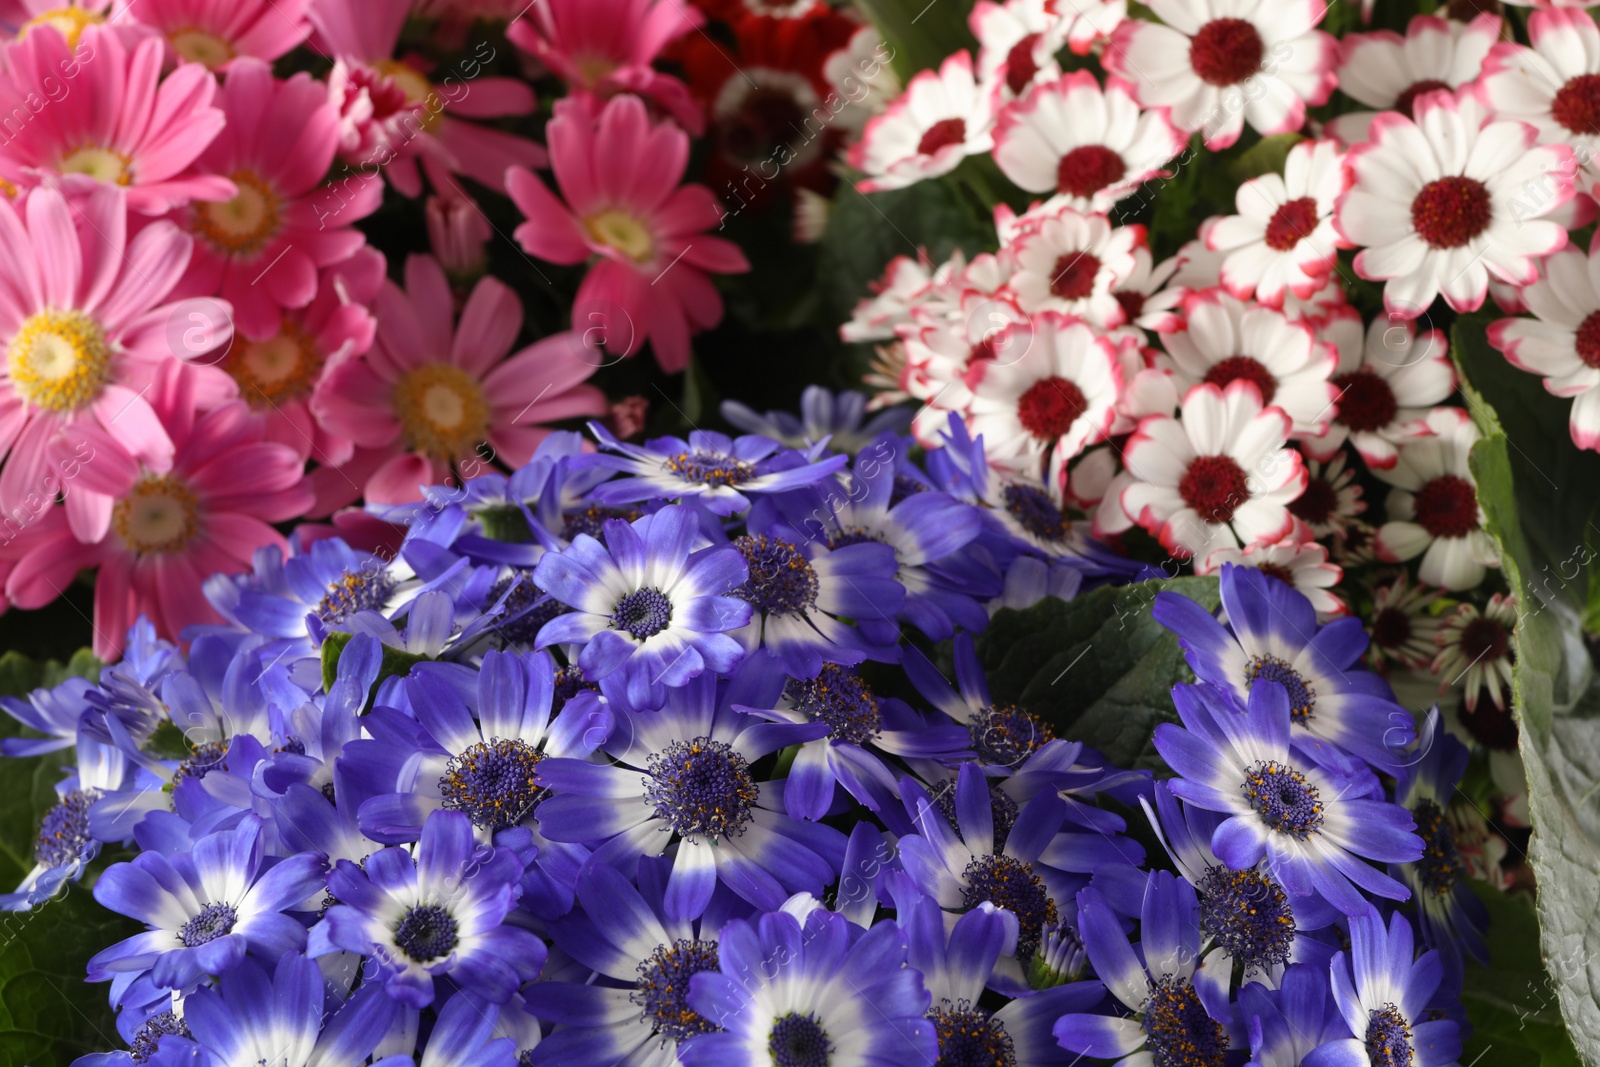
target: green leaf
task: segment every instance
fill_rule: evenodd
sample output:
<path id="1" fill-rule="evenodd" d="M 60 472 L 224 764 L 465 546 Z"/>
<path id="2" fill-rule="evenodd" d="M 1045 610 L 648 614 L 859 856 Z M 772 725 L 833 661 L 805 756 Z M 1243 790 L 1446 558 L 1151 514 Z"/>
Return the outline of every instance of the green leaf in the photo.
<path id="1" fill-rule="evenodd" d="M 1264 137 L 1246 151 L 1228 167 L 1228 173 L 1241 182 L 1269 173 L 1283 174 L 1288 151 L 1306 138 L 1297 133 L 1284 133 Z"/>
<path id="2" fill-rule="evenodd" d="M 966 22 L 967 16 L 974 5 L 974 0 L 856 0 L 855 6 L 872 21 L 893 51 L 892 63 L 903 82 L 918 71 L 937 67 L 944 58 L 964 48 L 975 54 L 977 43 Z"/>
<path id="3" fill-rule="evenodd" d="M 1576 1067 L 1581 1062 L 1562 1021 L 1553 986 L 1539 953 L 1539 927 L 1531 895 L 1502 893 L 1481 882 L 1471 882 L 1470 887 L 1489 909 L 1488 947 L 1492 966 L 1468 965 L 1462 997 L 1475 1031 L 1465 1044 L 1460 1063 L 1476 1063 L 1478 1057 L 1493 1050 L 1492 1062 L 1498 1067 Z"/>
<path id="4" fill-rule="evenodd" d="M 369 697 L 389 677 L 406 677 L 415 664 L 428 661 L 430 657 L 384 645 L 379 673 L 369 693 Z M 324 691 L 330 690 L 337 678 L 337 670 L 340 657 L 354 635 L 338 631 L 327 634 L 322 646 L 322 674 Z"/>
<path id="5" fill-rule="evenodd" d="M 1162 765 L 1150 740 L 1157 723 L 1178 721 L 1169 693 L 1173 685 L 1194 680 L 1174 636 L 1153 620 L 1150 610 L 1157 592 L 1181 593 L 1213 611 L 1221 602 L 1215 578 L 1187 577 L 1097 589 L 1067 602 L 1050 597 L 1023 611 L 1001 610 L 976 642 L 978 657 L 986 669 L 992 697 L 997 704 L 1015 704 L 1047 720 L 1058 736 L 1097 748 L 1116 766 L 1160 769 Z"/>
<path id="6" fill-rule="evenodd" d="M 1548 572 L 1548 546 L 1582 534 L 1576 529 L 1558 531 L 1544 525 L 1589 510 L 1597 483 L 1573 480 L 1582 465 L 1568 436 L 1565 412 L 1538 422 L 1541 405 L 1490 358 L 1481 316 L 1457 323 L 1452 347 L 1464 376 L 1462 390 L 1484 435 L 1469 459 L 1489 532 L 1499 545 L 1506 581 L 1522 604 L 1515 635 L 1514 704 L 1519 724 L 1519 746 L 1528 778 L 1531 836 L 1529 858 L 1539 890 L 1537 905 L 1541 956 L 1576 1050 L 1591 1067 L 1600 1062 L 1600 977 L 1593 964 L 1600 955 L 1600 930 L 1593 918 L 1600 910 L 1600 723 L 1600 694 L 1591 687 L 1592 667 L 1580 637 L 1578 611 L 1567 596 L 1539 597 L 1531 581 Z M 1580 500 L 1541 500 L 1546 493 Z"/>

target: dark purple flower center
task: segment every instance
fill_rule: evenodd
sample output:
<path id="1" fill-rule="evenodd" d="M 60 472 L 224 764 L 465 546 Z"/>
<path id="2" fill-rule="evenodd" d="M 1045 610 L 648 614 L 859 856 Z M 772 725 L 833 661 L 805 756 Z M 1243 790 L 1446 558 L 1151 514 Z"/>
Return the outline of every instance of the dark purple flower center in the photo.
<path id="1" fill-rule="evenodd" d="M 610 620 L 612 629 L 625 631 L 638 640 L 643 641 L 667 629 L 671 623 L 673 615 L 672 601 L 657 589 L 645 588 L 629 592 L 618 602 Z"/>
<path id="2" fill-rule="evenodd" d="M 1271 964 L 1282 964 L 1288 961 L 1296 930 L 1295 921 L 1289 899 L 1282 889 L 1256 869 L 1234 871 L 1222 866 L 1208 867 L 1200 885 L 1200 919 L 1202 931 L 1242 964 L 1246 973 L 1260 970 Z"/>
<path id="3" fill-rule="evenodd" d="M 672 741 L 661 751 L 650 756 L 646 765 L 650 776 L 645 793 L 646 802 L 654 806 L 655 817 L 666 822 L 677 835 L 697 841 L 703 838 L 715 841 L 740 835 L 753 816 L 751 809 L 760 792 L 752 777 L 746 760 L 729 745 L 703 736 L 687 741 Z"/>
<path id="4" fill-rule="evenodd" d="M 971 744 L 981 762 L 1000 766 L 1015 767 L 1049 741 L 1055 739 L 1055 735 L 1050 725 L 1037 716 L 1013 705 L 998 706 L 990 705 L 975 713 L 968 723 Z"/>
<path id="5" fill-rule="evenodd" d="M 1008 483 L 1003 489 L 1001 495 L 1002 503 L 1007 511 L 1025 531 L 1042 541 L 1054 543 L 1065 540 L 1071 524 L 1044 490 L 1031 486 Z"/>
<path id="6" fill-rule="evenodd" d="M 203 906 L 201 911 L 184 923 L 178 932 L 179 939 L 185 947 L 192 948 L 198 947 L 230 933 L 237 921 L 237 913 L 231 905 L 223 903 L 208 903 Z"/>
<path id="7" fill-rule="evenodd" d="M 994 828 L 995 848 L 1003 848 L 1010 831 L 1015 824 L 1019 809 L 1018 803 L 996 785 L 997 779 L 986 779 L 990 800 L 990 810 Z M 958 820 L 956 804 L 957 792 L 954 782 L 950 781 L 940 788 L 933 797 L 935 805 L 951 825 L 957 825 Z"/>
<path id="8" fill-rule="evenodd" d="M 657 1033 L 669 1040 L 681 1041 L 698 1034 L 711 1032 L 720 1029 L 688 1006 L 687 998 L 693 974 L 718 970 L 719 962 L 717 941 L 677 939 L 673 944 L 657 946 L 650 956 L 639 963 L 636 987 L 629 997 L 642 1011 Z"/>
<path id="9" fill-rule="evenodd" d="M 974 858 L 963 871 L 963 909 L 970 909 L 987 902 L 1010 911 L 1018 919 L 1019 932 L 1016 955 L 1019 960 L 1028 961 L 1039 946 L 1044 930 L 1059 920 L 1057 905 L 1031 864 L 1004 854 L 996 854 Z"/>
<path id="10" fill-rule="evenodd" d="M 73 790 L 45 814 L 34 842 L 34 858 L 39 865 L 52 868 L 66 865 L 82 858 L 84 850 L 93 844 L 88 825 L 88 811 L 99 795 L 96 791 Z"/>
<path id="11" fill-rule="evenodd" d="M 1257 680 L 1276 682 L 1284 686 L 1288 695 L 1293 721 L 1302 724 L 1312 717 L 1315 707 L 1315 690 L 1300 673 L 1280 659 L 1272 656 L 1258 655 L 1253 658 L 1246 670 L 1246 683 L 1252 683 Z"/>
<path id="12" fill-rule="evenodd" d="M 809 720 L 826 722 L 831 729 L 830 737 L 835 741 L 865 746 L 881 732 L 881 715 L 878 701 L 868 685 L 855 671 L 832 664 L 825 664 L 815 679 L 790 679 L 785 688 L 785 695 L 796 710 L 803 712 Z"/>
<path id="13" fill-rule="evenodd" d="M 947 1000 L 927 1014 L 937 1034 L 939 1055 L 936 1067 L 1015 1067 L 1017 1059 L 1014 1043 L 1005 1026 L 988 1012 L 964 1000 L 954 1003 Z"/>
<path id="14" fill-rule="evenodd" d="M 528 816 L 547 791 L 538 782 L 537 765 L 546 755 L 523 740 L 495 738 L 475 744 L 450 759 L 439 783 L 445 809 L 463 812 L 480 829 L 494 831 L 516 825 Z"/>
<path id="15" fill-rule="evenodd" d="M 508 642 L 530 645 L 534 643 L 540 630 L 547 622 L 572 611 L 570 607 L 539 589 L 525 572 L 521 581 L 512 587 L 515 575 L 500 579 L 491 589 L 488 596 L 490 603 L 496 603 L 505 596 L 500 615 L 495 624 L 496 629 Z"/>
<path id="16" fill-rule="evenodd" d="M 832 1053 L 836 1049 L 813 1013 L 802 1014 L 791 1012 L 776 1020 L 769 1036 L 768 1049 L 773 1067 L 828 1067 Z"/>
<path id="17" fill-rule="evenodd" d="M 227 770 L 225 759 L 228 749 L 228 741 L 207 741 L 192 747 L 191 755 L 180 763 L 173 773 L 171 784 L 175 788 L 184 778 L 202 779 L 213 770 L 219 769 Z"/>
<path id="18" fill-rule="evenodd" d="M 552 703 L 552 714 L 558 713 L 567 702 L 583 691 L 599 691 L 597 683 L 587 680 L 579 666 L 571 665 L 556 670 Z"/>
<path id="19" fill-rule="evenodd" d="M 1433 799 L 1423 799 L 1412 810 L 1418 836 L 1422 838 L 1424 845 L 1423 855 L 1416 865 L 1417 873 L 1423 887 L 1437 896 L 1449 895 L 1466 875 L 1466 867 L 1455 842 L 1453 830 L 1442 808 Z"/>
<path id="20" fill-rule="evenodd" d="M 1144 1007 L 1142 1023 L 1147 1039 L 1147 1047 L 1156 1067 L 1222 1067 L 1230 1043 L 1222 1026 L 1210 1017 L 1189 979 L 1171 975 L 1164 975 L 1149 982 L 1150 998 Z"/>
<path id="21" fill-rule="evenodd" d="M 397 947 L 415 962 L 427 962 L 448 956 L 455 948 L 458 940 L 456 920 L 442 907 L 435 905 L 416 905 L 408 910 L 395 929 L 394 938 Z"/>
<path id="22" fill-rule="evenodd" d="M 585 534 L 596 539 L 602 538 L 604 523 L 609 520 L 615 519 L 631 523 L 642 517 L 643 513 L 637 509 L 607 507 L 592 503 L 582 510 L 566 512 L 564 516 L 564 523 L 561 533 L 563 539 L 571 541 L 579 534 Z"/>
<path id="23" fill-rule="evenodd" d="M 730 456 L 701 451 L 680 452 L 666 458 L 663 465 L 665 470 L 688 483 L 716 487 L 734 487 L 750 481 L 757 475 L 753 465 Z"/>
<path id="24" fill-rule="evenodd" d="M 354 571 L 347 570 L 327 587 L 327 591 L 315 610 L 315 614 L 323 623 L 336 624 L 344 622 L 362 610 L 380 610 L 386 606 L 395 589 L 395 583 L 385 567 L 375 563 L 371 566 Z"/>
<path id="25" fill-rule="evenodd" d="M 192 1039 L 193 1035 L 184 1021 L 173 1012 L 169 1010 L 160 1012 L 150 1017 L 138 1031 L 130 1044 L 130 1058 L 134 1064 L 144 1064 L 154 1057 L 164 1037 L 171 1036 Z"/>
<path id="26" fill-rule="evenodd" d="M 1414 1054 L 1411 1042 L 1411 1027 L 1395 1005 L 1388 1004 L 1371 1012 L 1364 1040 L 1370 1067 L 1410 1067 Z"/>
<path id="27" fill-rule="evenodd" d="M 800 615 L 816 605 L 820 583 L 815 571 L 803 553 L 792 543 L 762 534 L 740 536 L 733 541 L 733 547 L 739 551 L 746 561 L 749 577 L 746 583 L 730 593 L 747 601 L 758 611 L 767 615 Z"/>
<path id="28" fill-rule="evenodd" d="M 1240 789 L 1250 806 L 1270 829 L 1303 840 L 1316 833 L 1324 822 L 1324 813 L 1317 788 L 1302 774 L 1290 766 L 1269 760 L 1258 762 L 1249 771 Z"/>

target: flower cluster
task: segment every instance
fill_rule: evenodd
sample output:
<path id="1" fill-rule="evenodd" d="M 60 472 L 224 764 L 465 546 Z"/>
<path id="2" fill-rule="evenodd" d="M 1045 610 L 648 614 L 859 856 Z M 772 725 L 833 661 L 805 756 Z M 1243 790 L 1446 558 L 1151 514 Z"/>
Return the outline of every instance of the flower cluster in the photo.
<path id="1" fill-rule="evenodd" d="M 209 578 L 203 592 L 224 623 L 189 629 L 187 652 L 138 622 L 117 665 L 4 706 L 36 735 L 7 754 L 58 750 L 76 761 L 37 835 L 35 872 L 4 903 L 29 910 L 80 879 L 103 847 L 132 846 L 134 857 L 97 873 L 94 899 L 147 929 L 94 955 L 87 978 L 106 983 L 128 1050 L 90 1058 L 96 1065 L 207 1062 L 476 1064 L 773 1063 L 788 1067 L 991 1062 L 1011 1067 L 1147 1054 L 1160 1064 L 1285 1055 L 1279 1045 L 1377 1049 L 1373 1061 L 1446 1063 L 1459 1045 L 1453 1008 L 1463 951 L 1482 954 L 1481 925 L 1444 812 L 1466 751 L 1428 719 L 1424 738 L 1380 677 L 1360 667 L 1367 637 L 1354 618 L 1321 625 L 1307 597 L 1255 568 L 1222 567 L 1223 622 L 1192 601 L 1162 593 L 1153 612 L 1176 633 L 1200 682 L 1173 691 L 1182 725 L 1159 726 L 1154 743 L 1178 778 L 1119 769 L 1027 708 L 992 700 L 975 639 L 996 612 L 1135 578 L 1143 573 L 1069 528 L 1044 492 L 990 477 L 991 463 L 957 417 L 947 433 L 964 444 L 914 459 L 911 440 L 890 429 L 861 433 L 862 398 L 814 395 L 806 419 L 736 413 L 811 433 L 830 410 L 859 451 L 705 432 L 629 445 L 593 424 L 598 450 L 557 432 L 516 472 L 430 488 L 420 503 L 377 509 L 407 530 L 397 550 L 365 551 L 326 535 L 259 549 L 250 572 Z M 1167 856 L 1147 856 L 1118 812 L 1142 808 Z"/>

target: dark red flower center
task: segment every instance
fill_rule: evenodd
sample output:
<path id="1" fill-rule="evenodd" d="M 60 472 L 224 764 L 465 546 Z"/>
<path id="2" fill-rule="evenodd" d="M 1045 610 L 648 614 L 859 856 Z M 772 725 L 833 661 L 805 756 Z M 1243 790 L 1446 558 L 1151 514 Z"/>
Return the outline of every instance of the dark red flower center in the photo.
<path id="1" fill-rule="evenodd" d="M 1250 382 L 1256 386 L 1261 396 L 1263 405 L 1270 404 L 1274 398 L 1278 383 L 1270 371 L 1252 356 L 1234 355 L 1219 361 L 1208 370 L 1203 380 L 1222 388 L 1234 381 L 1241 380 Z"/>
<path id="2" fill-rule="evenodd" d="M 1279 564 L 1269 563 L 1260 563 L 1257 568 L 1262 574 L 1275 578 L 1292 587 L 1294 586 L 1293 573 L 1290 569 Z"/>
<path id="3" fill-rule="evenodd" d="M 1018 400 L 1018 418 L 1023 427 L 1036 438 L 1046 441 L 1052 441 L 1064 435 L 1088 408 L 1088 403 L 1081 389 L 1070 380 L 1058 377 L 1050 377 L 1035 382 Z"/>
<path id="4" fill-rule="evenodd" d="M 1264 44 L 1256 28 L 1245 19 L 1223 18 L 1206 23 L 1192 39 L 1190 45 L 1190 62 L 1197 76 L 1208 84 L 1220 87 L 1234 85 L 1259 71 L 1265 52 Z"/>
<path id="5" fill-rule="evenodd" d="M 1449 90 L 1450 86 L 1446 82 L 1430 79 L 1426 79 L 1414 83 L 1398 95 L 1393 109 L 1414 118 L 1414 108 L 1416 99 L 1421 95 L 1430 92 L 1442 90 Z"/>
<path id="6" fill-rule="evenodd" d="M 1354 431 L 1375 431 L 1387 426 L 1393 421 L 1398 410 L 1398 404 L 1391 386 L 1382 376 L 1368 369 L 1361 369 L 1332 377 L 1332 383 L 1339 391 L 1335 421 Z"/>
<path id="7" fill-rule="evenodd" d="M 1179 493 L 1186 504 L 1192 508 L 1208 523 L 1229 523 L 1236 509 L 1249 499 L 1247 476 L 1235 460 L 1226 455 L 1200 456 L 1192 461 L 1179 483 Z"/>
<path id="8" fill-rule="evenodd" d="M 1583 135 L 1600 134 L 1600 74 L 1589 73 L 1577 76 L 1567 81 L 1555 95 L 1552 105 L 1552 115 L 1556 122 L 1568 130 Z"/>
<path id="9" fill-rule="evenodd" d="M 1120 154 L 1102 145 L 1083 145 L 1072 149 L 1061 158 L 1058 165 L 1058 191 L 1062 194 L 1088 198 L 1122 179 L 1126 173 L 1126 165 Z"/>
<path id="10" fill-rule="evenodd" d="M 1086 252 L 1074 252 L 1062 256 L 1056 261 L 1049 289 L 1053 295 L 1064 300 L 1077 300 L 1087 297 L 1094 291 L 1095 281 L 1101 266 L 1100 259 Z"/>
<path id="11" fill-rule="evenodd" d="M 1414 508 L 1415 521 L 1434 538 L 1463 537 L 1479 528 L 1478 509 L 1473 485 L 1463 478 L 1453 475 L 1444 475 L 1426 482 L 1415 495 Z"/>
<path id="12" fill-rule="evenodd" d="M 919 155 L 933 155 L 943 148 L 952 145 L 960 144 L 966 140 L 966 129 L 964 120 L 960 118 L 947 118 L 936 123 L 923 134 L 918 144 L 917 151 Z"/>
<path id="13" fill-rule="evenodd" d="M 1265 240 L 1270 249 L 1277 251 L 1289 251 L 1317 228 L 1319 218 L 1316 201 L 1308 196 L 1289 201 L 1279 207 L 1269 222 L 1265 232 Z"/>
<path id="14" fill-rule="evenodd" d="M 1120 290 L 1112 294 L 1123 310 L 1126 320 L 1131 322 L 1138 318 L 1147 299 L 1146 294 L 1133 290 Z"/>
<path id="15" fill-rule="evenodd" d="M 1041 35 L 1036 32 L 1025 36 L 1013 46 L 1007 54 L 1005 75 L 1007 87 L 1014 96 L 1020 96 L 1039 71 L 1039 67 L 1034 58 L 1034 49 Z"/>
<path id="16" fill-rule="evenodd" d="M 1510 635 L 1504 625 L 1492 618 L 1481 615 L 1463 627 L 1460 640 L 1460 648 L 1469 663 L 1490 663 L 1506 656 L 1510 646 Z"/>
<path id="17" fill-rule="evenodd" d="M 1600 369 L 1600 310 L 1591 313 L 1585 318 L 1576 331 L 1575 342 L 1576 354 L 1585 365 L 1592 368 Z"/>
<path id="18" fill-rule="evenodd" d="M 1422 188 L 1410 206 L 1413 228 L 1420 237 L 1435 248 L 1458 248 L 1464 246 L 1487 229 L 1492 219 L 1491 201 L 1487 187 L 1478 180 L 1462 176 L 1453 176 L 1432 181 Z"/>
<path id="19" fill-rule="evenodd" d="M 1377 647 L 1383 649 L 1398 649 L 1411 639 L 1413 628 L 1411 619 L 1405 611 L 1391 606 L 1378 610 L 1373 619 L 1371 630 L 1371 641 Z"/>
<path id="20" fill-rule="evenodd" d="M 1324 523 L 1335 513 L 1338 503 L 1337 492 L 1327 478 L 1315 477 L 1310 479 L 1304 492 L 1297 498 L 1288 504 L 1288 509 L 1293 515 L 1309 524 L 1316 525 Z"/>

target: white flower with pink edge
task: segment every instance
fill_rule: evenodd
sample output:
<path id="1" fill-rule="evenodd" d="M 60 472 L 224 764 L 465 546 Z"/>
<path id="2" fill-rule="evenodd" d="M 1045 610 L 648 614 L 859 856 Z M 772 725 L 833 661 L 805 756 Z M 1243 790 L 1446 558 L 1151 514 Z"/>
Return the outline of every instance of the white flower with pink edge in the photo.
<path id="1" fill-rule="evenodd" d="M 995 107 L 1025 95 L 1031 86 L 1052 80 L 1060 75 L 1061 69 L 1055 57 L 1064 45 L 1069 20 L 1054 12 L 1054 0 L 1007 0 L 1002 4 L 979 0 L 968 16 L 968 26 L 979 42 L 977 81 L 993 95 Z"/>
<path id="2" fill-rule="evenodd" d="M 1237 214 L 1209 220 L 1200 232 L 1209 250 L 1225 253 L 1220 270 L 1221 283 L 1234 295 L 1246 301 L 1253 298 L 1270 307 L 1282 308 L 1287 292 L 1306 300 L 1328 285 L 1340 249 L 1350 247 L 1334 227 L 1332 216 L 1337 199 L 1345 189 L 1344 155 L 1335 142 L 1325 140 L 1296 144 L 1288 153 L 1283 174 L 1268 173 L 1242 183 L 1234 197 Z"/>
<path id="3" fill-rule="evenodd" d="M 1385 283 L 1384 302 L 1390 313 L 1411 319 L 1421 315 L 1441 293 L 1452 310 L 1471 311 L 1483 305 L 1490 275 L 1521 286 L 1536 280 L 1535 260 L 1565 246 L 1568 231 L 1544 217 L 1573 196 L 1574 153 L 1568 145 L 1537 145 L 1537 130 L 1523 122 L 1494 120 L 1468 91 L 1452 94 L 1441 91 L 1423 94 L 1416 102 L 1417 121 L 1390 111 L 1372 122 L 1372 141 L 1352 148 L 1347 161 L 1355 181 L 1339 201 L 1335 222 L 1346 239 L 1364 248 L 1353 260 L 1358 276 Z"/>
<path id="4" fill-rule="evenodd" d="M 1338 394 L 1328 434 L 1306 442 L 1306 450 L 1323 461 L 1331 457 L 1348 440 L 1374 470 L 1395 466 L 1399 444 L 1428 432 L 1425 421 L 1430 412 L 1455 391 L 1456 377 L 1444 333 L 1434 328 L 1419 332 L 1411 319 L 1377 317 L 1364 331 L 1359 314 L 1353 308 L 1341 308 L 1319 323 L 1319 335 L 1336 349 L 1339 359 L 1331 381 Z"/>
<path id="5" fill-rule="evenodd" d="M 1347 453 L 1341 450 L 1336 452 L 1325 464 L 1313 458 L 1306 459 L 1307 481 L 1305 491 L 1288 506 L 1297 522 L 1293 540 L 1302 541 L 1332 537 L 1343 538 L 1366 510 L 1367 504 L 1362 498 L 1362 486 L 1354 484 L 1355 470 L 1346 466 Z"/>
<path id="6" fill-rule="evenodd" d="M 1600 148 L 1600 28 L 1586 11 L 1574 10 L 1539 10 L 1528 16 L 1528 33 L 1533 47 L 1503 41 L 1496 44 L 1486 63 L 1479 88 L 1484 99 L 1499 118 L 1521 120 L 1537 128 L 1541 142 L 1569 144 L 1575 148 L 1583 176 L 1578 184 L 1592 196 L 1600 183 L 1600 168 L 1596 167 L 1595 154 Z M 1593 220 L 1593 205 L 1585 205 L 1587 209 L 1570 227 L 1575 228 Z"/>
<path id="7" fill-rule="evenodd" d="M 1430 15 L 1417 15 L 1408 22 L 1404 38 L 1390 30 L 1348 34 L 1339 42 L 1338 87 L 1344 94 L 1374 110 L 1349 112 L 1328 121 L 1323 131 L 1350 146 L 1368 141 L 1371 122 L 1380 111 L 1396 111 L 1413 118 L 1415 99 L 1425 92 L 1457 89 L 1477 79 L 1491 50 L 1501 33 L 1502 21 L 1497 15 L 1484 12 L 1468 23 Z"/>
<path id="8" fill-rule="evenodd" d="M 1376 532 L 1375 547 L 1379 560 L 1392 564 L 1422 557 L 1418 575 L 1423 582 L 1455 591 L 1473 588 L 1482 581 L 1488 567 L 1500 564 L 1496 548 L 1482 527 L 1484 517 L 1476 498 L 1475 484 L 1467 461 L 1471 448 L 1479 439 L 1479 433 L 1465 409 L 1451 407 L 1435 409 L 1426 422 L 1431 435 L 1412 439 L 1401 446 L 1398 462 L 1392 469 L 1373 472 L 1394 487 L 1387 498 L 1388 521 Z"/>
<path id="9" fill-rule="evenodd" d="M 1122 324 L 1126 314 L 1113 292 L 1135 270 L 1134 250 L 1145 245 L 1145 229 L 1141 226 L 1113 227 L 1106 215 L 1084 214 L 1064 207 L 1021 228 L 1006 250 L 1016 270 L 1008 284 L 1022 310 L 1029 313 L 1047 310 L 1078 316 L 1100 328 Z"/>
<path id="10" fill-rule="evenodd" d="M 996 122 L 994 158 L 999 167 L 1016 185 L 1033 194 L 1052 193 L 1046 207 L 1069 206 L 1079 210 L 1106 211 L 1144 182 L 1164 174 L 1162 167 L 1183 149 L 1186 137 L 1159 111 L 1142 111 L 1125 84 L 1114 79 L 1103 89 L 1090 71 L 1076 71 L 1036 87 L 1024 98 L 1003 108 Z"/>
<path id="11" fill-rule="evenodd" d="M 1315 29 L 1328 9 L 1322 0 L 1150 0 L 1148 6 L 1161 23 L 1131 19 L 1120 25 L 1103 57 L 1107 70 L 1133 83 L 1143 106 L 1167 108 L 1175 125 L 1187 132 L 1202 131 L 1207 147 L 1220 150 L 1236 143 L 1245 123 L 1264 135 L 1295 131 L 1304 124 L 1307 106 L 1325 103 L 1335 84 L 1336 39 Z"/>
<path id="12" fill-rule="evenodd" d="M 861 140 L 850 148 L 849 164 L 868 175 L 858 186 L 863 192 L 902 188 L 952 171 L 966 156 L 988 152 L 992 146 L 992 102 L 976 81 L 970 55 L 964 50 L 946 58 L 938 71 L 925 70 L 913 77 L 902 95 L 866 124 Z"/>
<path id="13" fill-rule="evenodd" d="M 1591 250 L 1590 255 L 1569 247 L 1543 261 L 1540 279 L 1523 290 L 1523 297 L 1535 318 L 1503 318 L 1489 326 L 1488 338 L 1517 368 L 1543 376 L 1545 389 L 1554 396 L 1573 398 L 1568 424 L 1573 441 L 1580 448 L 1600 451 L 1600 251 Z"/>
<path id="14" fill-rule="evenodd" d="M 1242 549 L 1226 546 L 1215 549 L 1196 565 L 1196 573 L 1203 575 L 1219 573 L 1224 562 L 1255 568 L 1286 583 L 1306 596 L 1322 619 L 1347 615 L 1350 609 L 1332 590 L 1342 578 L 1343 570 L 1339 565 L 1329 562 L 1327 548 L 1314 542 L 1301 543 L 1288 539 L 1271 545 L 1256 544 Z"/>
<path id="15" fill-rule="evenodd" d="M 1249 383 L 1237 380 L 1223 389 L 1209 383 L 1196 386 L 1184 397 L 1179 418 L 1155 416 L 1143 420 L 1125 448 L 1124 459 L 1131 481 L 1120 490 L 1120 508 L 1153 535 L 1176 557 L 1202 557 L 1220 546 L 1278 542 L 1291 534 L 1295 523 L 1286 506 L 1303 492 L 1307 475 L 1299 454 L 1286 446 L 1292 420 L 1279 408 L 1263 408 L 1259 390 Z"/>

